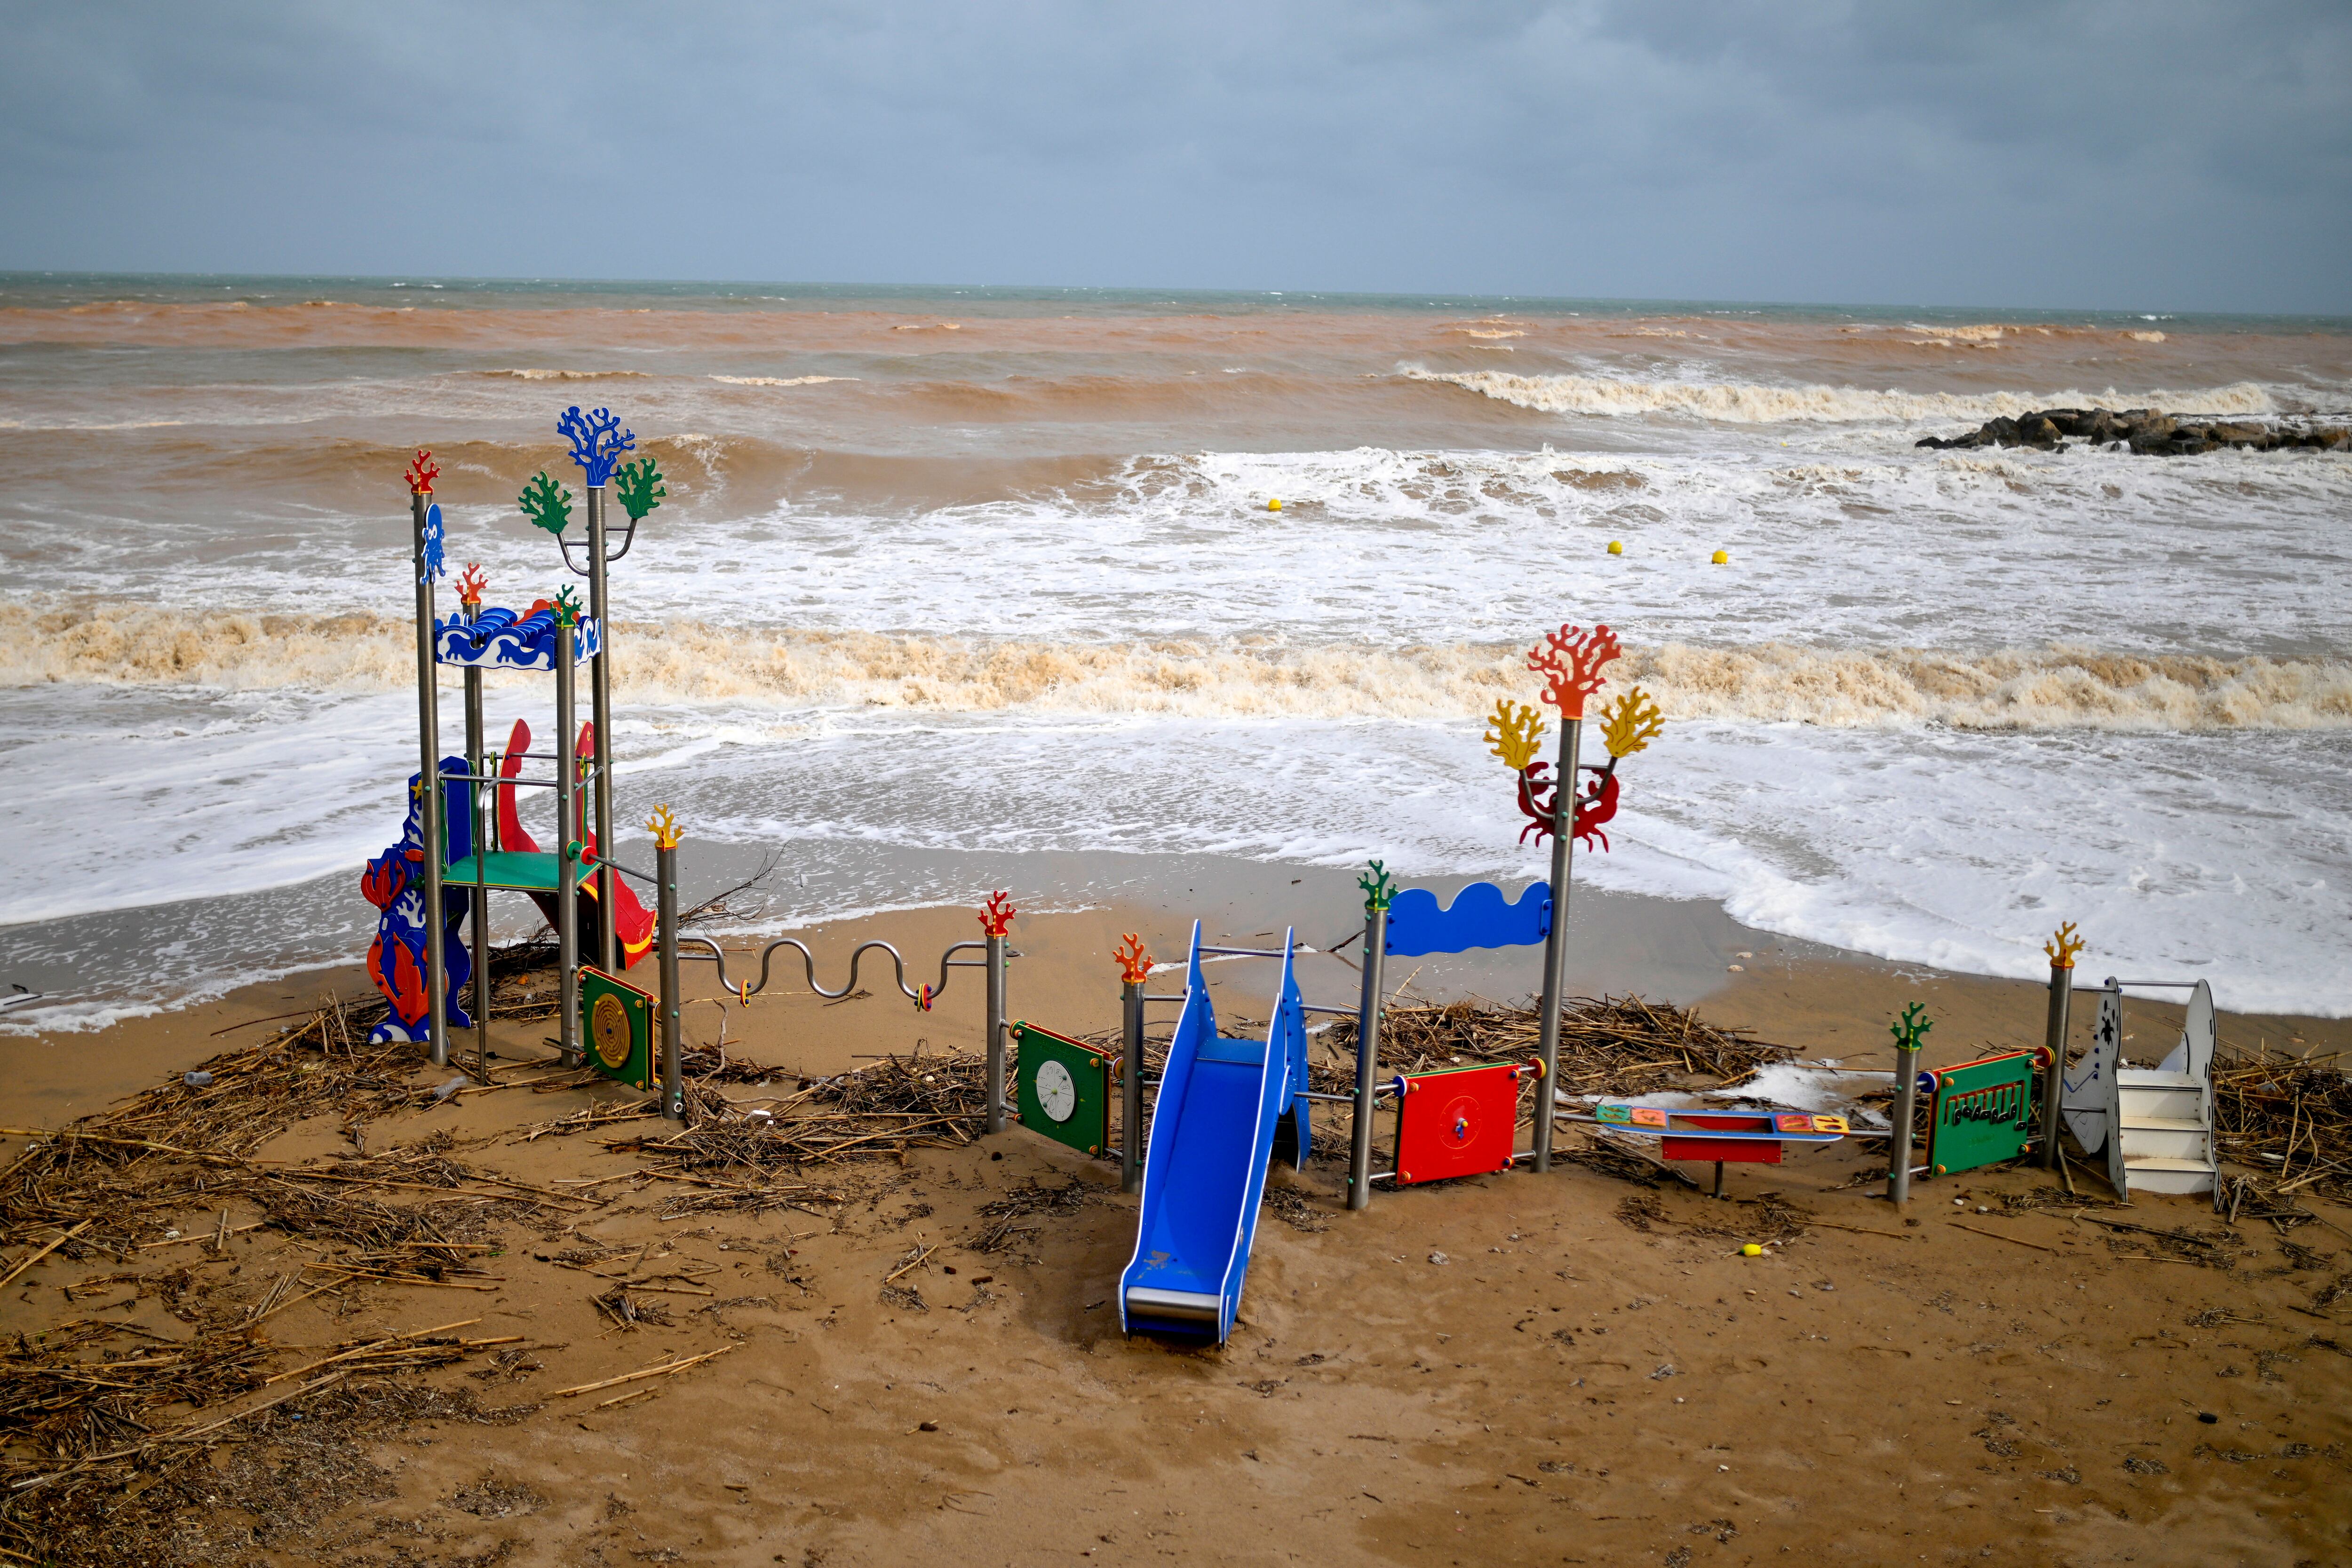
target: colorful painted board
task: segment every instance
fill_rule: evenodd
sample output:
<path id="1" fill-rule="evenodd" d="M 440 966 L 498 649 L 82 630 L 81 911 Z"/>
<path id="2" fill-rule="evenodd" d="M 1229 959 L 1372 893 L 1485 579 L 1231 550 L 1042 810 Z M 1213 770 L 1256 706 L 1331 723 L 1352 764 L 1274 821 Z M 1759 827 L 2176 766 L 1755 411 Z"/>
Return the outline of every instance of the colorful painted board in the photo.
<path id="1" fill-rule="evenodd" d="M 1017 1051 L 1015 1082 L 1016 1114 L 1023 1125 L 1089 1155 L 1100 1155 L 1108 1147 L 1108 1109 L 1110 1103 L 1110 1057 L 1100 1049 L 1021 1021 L 1010 1030 Z"/>
<path id="2" fill-rule="evenodd" d="M 1850 1130 L 1843 1116 L 1790 1111 L 1716 1111 L 1604 1103 L 1594 1107 L 1595 1121 L 1612 1130 L 1660 1138 L 1663 1159 L 1723 1162 L 1780 1164 L 1785 1144 L 1819 1145 L 1838 1141 Z"/>
<path id="3" fill-rule="evenodd" d="M 436 619 L 436 658 L 442 664 L 514 670 L 553 671 L 557 662 L 557 613 L 551 606 L 523 613 L 506 608 L 485 608 L 470 622 L 461 615 Z M 583 618 L 573 632 L 575 658 L 583 663 L 601 652 L 601 627 L 593 618 Z"/>
<path id="4" fill-rule="evenodd" d="M 1931 1090 L 1926 1160 L 1934 1176 L 1955 1174 L 2020 1157 L 2032 1143 L 2039 1100 L 2034 1092 L 2035 1071 L 2042 1053 L 2021 1049 L 1922 1074 Z"/>
<path id="5" fill-rule="evenodd" d="M 1516 903 L 1507 903 L 1500 887 L 1482 881 L 1461 889 L 1450 907 L 1442 907 L 1435 893 L 1424 888 L 1411 888 L 1396 894 L 1390 904 L 1385 952 L 1397 957 L 1456 953 L 1475 948 L 1530 945 L 1544 942 L 1550 929 L 1553 899 L 1548 883 L 1533 883 L 1525 887 Z"/>
<path id="6" fill-rule="evenodd" d="M 1510 1167 L 1514 1152 L 1520 1082 L 1533 1075 L 1533 1067 L 1502 1062 L 1451 1069 L 1400 1077 L 1397 1182 L 1399 1186 L 1501 1171 Z"/>
<path id="7" fill-rule="evenodd" d="M 651 1089 L 654 1078 L 652 1041 L 655 1009 L 654 997 L 627 982 L 584 966 L 580 972 L 581 1035 L 589 1064 L 604 1075 L 644 1091 Z"/>

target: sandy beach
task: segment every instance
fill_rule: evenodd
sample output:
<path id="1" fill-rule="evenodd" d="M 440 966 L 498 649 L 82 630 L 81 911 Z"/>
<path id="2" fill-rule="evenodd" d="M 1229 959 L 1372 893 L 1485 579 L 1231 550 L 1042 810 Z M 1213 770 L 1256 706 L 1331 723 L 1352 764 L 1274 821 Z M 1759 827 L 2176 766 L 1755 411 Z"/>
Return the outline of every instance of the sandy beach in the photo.
<path id="1" fill-rule="evenodd" d="M 2304 1194 L 2302 1223 L 2219 1222 L 2206 1199 L 2139 1197 L 2123 1207 L 2080 1166 L 2068 1193 L 2035 1168 L 1919 1182 L 1905 1213 L 1885 1203 L 1882 1147 L 1857 1140 L 1731 1174 L 1724 1202 L 1671 1178 L 1647 1185 L 1582 1163 L 1381 1194 L 1360 1215 L 1340 1203 L 1344 1155 L 1275 1178 L 1237 1331 L 1221 1350 L 1122 1337 L 1113 1297 L 1136 1228 L 1116 1169 L 1024 1131 L 803 1167 L 755 1211 L 685 1202 L 758 1176 L 685 1177 L 625 1143 L 663 1129 L 650 1115 L 548 1134 L 591 1108 L 624 1117 L 642 1096 L 552 1070 L 544 1023 L 499 1024 L 488 1083 L 356 1124 L 336 1112 L 291 1121 L 247 1156 L 289 1182 L 437 1153 L 471 1173 L 452 1194 L 381 1191 L 387 1205 L 488 1197 L 460 1266 L 429 1285 L 335 1271 L 357 1242 L 289 1234 L 245 1195 L 176 1217 L 173 1241 L 60 1249 L 10 1282 L 7 1325 L 37 1343 L 96 1322 L 156 1349 L 225 1332 L 298 1277 L 310 1293 L 251 1327 L 257 1385 L 163 1424 L 224 1422 L 89 1517 L 105 1524 L 62 1559 L 289 1562 L 484 1563 L 1047 1562 L 1643 1563 L 2322 1563 L 2347 1550 L 2347 1274 L 2352 1209 Z M 1916 999 L 1938 1020 L 1927 1063 L 2041 1039 L 2042 988 L 1781 948 L 1725 922 L 1739 973 L 1706 956 L 1653 990 L 1811 1058 L 1883 1063 L 1886 1018 Z M 54 1127 L 270 1031 L 359 977 L 331 971 L 103 1032 L 29 1042 L 1 1110 L 11 1128 Z M 728 1057 L 774 1071 L 711 1086 L 741 1107 L 782 1103 L 811 1079 L 977 1048 L 978 998 L 951 991 L 929 1016 L 884 993 L 827 1005 L 796 984 L 726 1009 Z M 1264 889 L 1234 885 L 1020 921 L 1012 1011 L 1067 1033 L 1116 1026 L 1118 936 L 1179 950 L 1178 904 L 1201 905 L 1212 939 L 1256 936 Z M 944 907 L 803 933 L 822 955 L 873 935 L 928 953 L 970 932 L 971 913 Z M 436 1370 L 334 1377 L 335 1358 L 422 1331 L 480 1342 Z M 2352 1045 L 2342 1021 L 2230 1016 L 2222 1040 L 2325 1052 Z M 1675 910 L 1595 897 L 1585 907 L 1635 946 L 1672 939 Z M 1284 881 L 1295 922 L 1346 917 L 1351 884 L 1321 873 Z M 1242 975 L 1213 982 L 1231 1017 L 1253 994 Z M 643 1314 L 626 1327 L 593 1299 L 619 1292 Z M 1347 970 L 1320 957 L 1306 972 L 1325 995 Z M 696 1039 L 715 1033 L 714 1002 L 688 1007 Z M 416 1061 L 407 1083 L 426 1092 L 450 1075 Z M 2178 1025 L 2134 1004 L 2146 1040 Z"/>

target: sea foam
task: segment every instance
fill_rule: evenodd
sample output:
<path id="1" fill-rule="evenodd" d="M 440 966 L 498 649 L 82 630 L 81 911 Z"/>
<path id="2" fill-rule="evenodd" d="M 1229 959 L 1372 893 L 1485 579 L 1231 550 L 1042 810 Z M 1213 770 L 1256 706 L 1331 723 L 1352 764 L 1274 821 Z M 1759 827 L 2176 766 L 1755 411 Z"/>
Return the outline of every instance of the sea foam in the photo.
<path id="1" fill-rule="evenodd" d="M 2024 392 L 2005 391 L 1986 393 L 1924 392 L 1822 385 L 1776 385 L 1734 382 L 1630 381 L 1583 375 L 1523 375 L 1496 371 L 1440 371 L 1408 365 L 1399 372 L 1409 379 L 1448 383 L 1517 406 L 1547 413 L 1606 416 L 1666 413 L 1735 423 L 1948 420 L 1977 422 L 2052 407 L 2108 408 L 2147 407 L 2211 414 L 2258 415 L 2280 412 L 2270 391 L 2252 382 L 2187 391 Z"/>
<path id="2" fill-rule="evenodd" d="M 1454 719 L 1482 716 L 1499 697 L 1531 698 L 1535 684 L 1516 644 L 1462 643 L 1384 649 L 1349 644 L 1284 646 L 1236 639 L 1093 643 L 904 635 L 681 622 L 616 624 L 614 691 L 623 702 L 792 708 L 849 706 L 958 713 Z M 1780 643 L 1720 649 L 1674 642 L 1633 648 L 1611 671 L 1611 692 L 1641 684 L 1670 717 L 1852 727 L 1948 727 L 1969 729 L 2249 730 L 2352 728 L 2352 661 L 2329 657 L 2132 655 L 2064 645 L 1969 653 L 1916 649 L 1811 649 Z M 394 692 L 414 682 L 414 635 L 406 622 L 370 615 L 301 616 L 121 605 L 49 609 L 0 602 L 0 684 L 77 683 L 251 691 Z"/>

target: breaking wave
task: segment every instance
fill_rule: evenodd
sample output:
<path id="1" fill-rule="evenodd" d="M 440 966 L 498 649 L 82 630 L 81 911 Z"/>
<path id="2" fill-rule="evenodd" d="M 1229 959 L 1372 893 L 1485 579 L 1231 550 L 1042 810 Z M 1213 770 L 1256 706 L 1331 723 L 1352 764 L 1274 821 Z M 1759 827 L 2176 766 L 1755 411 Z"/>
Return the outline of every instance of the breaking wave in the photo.
<path id="1" fill-rule="evenodd" d="M 631 371 L 586 371 L 532 368 L 502 368 L 472 372 L 478 376 L 490 379 L 509 379 L 530 382 L 563 382 L 629 379 L 654 379 L 649 372 Z"/>
<path id="2" fill-rule="evenodd" d="M 1612 416 L 1666 413 L 1734 423 L 1951 420 L 1980 421 L 2052 407 L 2102 408 L 2153 407 L 2174 413 L 2257 415 L 2280 412 L 2269 391 L 2253 382 L 2191 391 L 2016 392 L 2003 392 L 1978 394 L 1915 392 L 1822 385 L 1776 386 L 1759 384 L 1625 381 L 1579 375 L 1523 375 L 1495 371 L 1444 372 L 1407 366 L 1400 372 L 1408 379 L 1448 383 L 1512 405 L 1547 413 Z"/>
<path id="3" fill-rule="evenodd" d="M 1498 697 L 1532 695 L 1517 646 L 1469 643 L 1396 648 L 1200 640 L 1108 643 L 912 637 L 865 632 L 733 628 L 692 622 L 618 628 L 615 692 L 629 704 L 848 706 L 957 713 L 1024 712 L 1215 717 L 1346 717 L 1463 721 L 1484 714 Z M 1639 682 L 1672 718 L 1865 727 L 1948 727 L 1980 730 L 2295 730 L 2352 728 L 2352 660 L 2108 654 L 2066 646 L 1966 653 L 1912 649 L 1818 650 L 1775 643 L 1727 650 L 1672 643 L 1633 649 L 1612 670 L 1613 689 Z M 287 616 L 112 604 L 49 610 L 0 603 L 0 684 L 184 685 L 237 690 L 397 690 L 413 679 L 414 642 L 406 622 L 371 615 Z"/>
<path id="4" fill-rule="evenodd" d="M 738 376 L 713 374 L 709 379 L 714 382 L 734 385 L 769 387 L 787 387 L 821 384 L 842 381 L 854 381 L 860 378 L 820 375 L 815 374 L 784 378 L 751 376 Z"/>

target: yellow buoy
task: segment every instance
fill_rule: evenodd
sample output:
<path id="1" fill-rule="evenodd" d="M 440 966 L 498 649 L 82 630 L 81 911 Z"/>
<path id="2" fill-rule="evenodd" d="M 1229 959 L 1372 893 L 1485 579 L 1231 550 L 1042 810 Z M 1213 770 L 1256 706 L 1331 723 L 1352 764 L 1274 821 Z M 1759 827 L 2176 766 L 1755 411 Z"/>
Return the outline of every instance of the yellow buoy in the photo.
<path id="1" fill-rule="evenodd" d="M 1753 1243 L 1744 1244 L 1741 1250 L 1743 1256 L 1751 1258 L 1762 1256 L 1763 1249 L 1760 1245 Z"/>
<path id="2" fill-rule="evenodd" d="M 1607 552 L 1613 556 L 1622 556 L 1623 549 L 1622 541 L 1611 540 L 1607 547 Z"/>
<path id="3" fill-rule="evenodd" d="M 1727 550 L 1718 549 L 1711 557 L 1712 564 L 1721 565 L 1729 563 L 1729 558 Z"/>
<path id="4" fill-rule="evenodd" d="M 1282 504 L 1279 498 L 1269 498 L 1266 510 L 1277 512 L 1282 509 Z"/>

